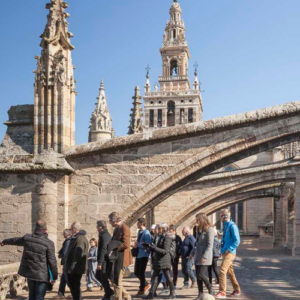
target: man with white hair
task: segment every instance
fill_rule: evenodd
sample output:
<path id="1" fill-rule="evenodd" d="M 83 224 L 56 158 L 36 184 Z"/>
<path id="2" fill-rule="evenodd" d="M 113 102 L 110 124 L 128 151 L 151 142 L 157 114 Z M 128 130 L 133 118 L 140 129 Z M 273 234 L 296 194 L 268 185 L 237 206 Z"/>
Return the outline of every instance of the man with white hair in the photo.
<path id="1" fill-rule="evenodd" d="M 185 238 L 182 243 L 181 251 L 182 265 L 182 272 L 184 279 L 184 284 L 182 288 L 183 289 L 185 289 L 189 288 L 189 279 L 191 280 L 192 284 L 191 283 L 191 288 L 195 287 L 196 278 L 193 270 L 194 260 L 191 254 L 195 246 L 196 241 L 195 237 L 191 234 L 191 230 L 190 227 L 186 226 L 182 229 L 182 234 Z"/>
<path id="2" fill-rule="evenodd" d="M 73 299 L 74 300 L 82 300 L 80 284 L 82 276 L 85 273 L 86 269 L 88 255 L 89 245 L 88 241 L 86 237 L 86 231 L 82 230 L 81 224 L 75 221 L 71 226 L 72 237 L 73 237 L 71 241 L 66 255 L 65 264 L 65 271 L 67 275 L 67 280 Z"/>

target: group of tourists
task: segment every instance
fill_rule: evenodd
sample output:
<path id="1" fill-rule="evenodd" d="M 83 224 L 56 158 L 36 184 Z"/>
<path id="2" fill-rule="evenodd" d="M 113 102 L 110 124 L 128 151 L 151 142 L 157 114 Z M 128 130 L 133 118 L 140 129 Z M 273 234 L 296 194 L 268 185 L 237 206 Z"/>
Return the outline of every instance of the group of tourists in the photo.
<path id="1" fill-rule="evenodd" d="M 176 299 L 176 294 L 178 275 L 178 266 L 181 258 L 184 283 L 180 289 L 186 289 L 198 287 L 198 296 L 195 300 L 201 300 L 206 286 L 209 295 L 213 295 L 212 282 L 212 275 L 214 271 L 216 278 L 216 284 L 219 284 L 219 292 L 214 295 L 215 299 L 226 298 L 226 279 L 227 273 L 235 291 L 229 297 L 240 296 L 241 290 L 234 273 L 233 264 L 236 254 L 236 250 L 240 242 L 239 231 L 235 223 L 231 221 L 229 210 L 223 209 L 220 215 L 223 226 L 223 236 L 219 244 L 218 232 L 210 223 L 206 213 L 196 214 L 197 225 L 192 230 L 187 226 L 182 229 L 183 241 L 177 233 L 174 225 L 169 226 L 165 223 L 151 226 L 150 231 L 146 227 L 146 220 L 142 218 L 138 219 L 137 226 L 138 231 L 137 238 L 132 248 L 130 228 L 124 223 L 120 214 L 114 212 L 110 214 L 108 220 L 110 225 L 114 228 L 112 237 L 109 232 L 106 220 L 97 221 L 98 239 L 87 240 L 86 233 L 79 222 L 73 223 L 70 229 L 66 229 L 63 233 L 65 240 L 57 256 L 61 259 L 62 271 L 58 293 L 59 297 L 64 297 L 67 284 L 74 300 L 81 300 L 81 281 L 83 274 L 86 274 L 87 291 L 92 291 L 94 284 L 105 291 L 102 300 L 131 300 L 131 296 L 122 285 L 126 271 L 135 258 L 134 274 L 139 280 L 139 290 L 136 297 L 142 297 L 150 300 L 157 296 L 157 289 L 160 283 L 163 290 L 158 294 L 166 294 L 169 299 Z M 43 300 L 49 285 L 54 284 L 58 277 L 58 271 L 54 243 L 48 238 L 46 222 L 41 220 L 36 223 L 34 233 L 23 237 L 7 239 L 0 242 L 1 246 L 8 245 L 24 246 L 23 256 L 20 265 L 19 274 L 28 279 L 29 295 L 29 300 Z M 151 277 L 146 280 L 146 269 L 150 262 Z M 220 255 L 223 258 L 219 272 L 217 265 Z"/>

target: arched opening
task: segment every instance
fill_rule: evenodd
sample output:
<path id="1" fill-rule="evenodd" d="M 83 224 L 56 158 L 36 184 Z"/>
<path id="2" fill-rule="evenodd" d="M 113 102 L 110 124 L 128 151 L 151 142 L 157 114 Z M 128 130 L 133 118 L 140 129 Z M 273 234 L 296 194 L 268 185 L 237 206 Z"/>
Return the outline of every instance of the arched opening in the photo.
<path id="1" fill-rule="evenodd" d="M 168 128 L 170 126 L 175 126 L 175 102 L 171 100 L 171 101 L 168 102 L 167 119 L 167 124 Z"/>
<path id="2" fill-rule="evenodd" d="M 175 41 L 176 38 L 176 29 L 174 29 L 173 32 L 173 37 Z"/>
<path id="3" fill-rule="evenodd" d="M 171 62 L 170 69 L 170 76 L 178 76 L 178 65 L 176 60 L 172 60 Z"/>

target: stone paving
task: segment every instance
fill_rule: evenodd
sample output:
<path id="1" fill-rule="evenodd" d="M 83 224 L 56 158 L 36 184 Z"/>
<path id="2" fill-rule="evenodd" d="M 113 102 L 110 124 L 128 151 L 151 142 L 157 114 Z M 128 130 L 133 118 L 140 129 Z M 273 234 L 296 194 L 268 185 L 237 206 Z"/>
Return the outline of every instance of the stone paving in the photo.
<path id="1" fill-rule="evenodd" d="M 271 249 L 272 239 L 243 238 L 238 254 L 235 265 L 235 269 L 237 277 L 242 289 L 242 296 L 231 298 L 228 296 L 227 299 L 252 300 L 271 300 L 300 299 L 300 258 L 295 258 L 291 257 L 291 251 L 283 249 Z M 125 280 L 125 287 L 135 299 L 140 299 L 134 296 L 137 292 L 138 286 L 138 281 L 132 273 L 131 277 Z M 182 290 L 177 289 L 176 293 L 178 299 L 194 299 L 197 295 L 197 289 Z M 98 288 L 94 288 L 93 292 L 83 292 L 83 299 L 92 300 L 97 300 L 102 298 L 103 292 L 100 292 Z M 56 291 L 47 294 L 46 299 L 52 300 L 61 299 L 57 297 L 57 288 Z M 232 287 L 230 283 L 228 285 L 228 295 L 232 292 Z M 178 287 L 182 286 L 183 282 L 180 275 Z M 166 296 L 159 296 L 156 300 L 161 300 L 166 299 Z M 218 286 L 214 284 L 214 291 L 218 292 Z M 66 292 L 67 299 L 71 299 L 70 294 Z M 147 272 L 148 279 L 151 273 Z M 81 290 L 85 290 L 84 284 Z"/>

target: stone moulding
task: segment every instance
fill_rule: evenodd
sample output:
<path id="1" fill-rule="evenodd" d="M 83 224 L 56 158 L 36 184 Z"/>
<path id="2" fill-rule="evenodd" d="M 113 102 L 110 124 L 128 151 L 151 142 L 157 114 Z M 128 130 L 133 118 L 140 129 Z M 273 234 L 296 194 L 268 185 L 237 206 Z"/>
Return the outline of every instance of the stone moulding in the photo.
<path id="1" fill-rule="evenodd" d="M 44 171 L 51 172 L 57 172 L 59 171 L 69 173 L 73 173 L 74 169 L 67 164 L 64 166 L 52 164 L 42 163 L 44 164 L 24 163 L 18 163 L 20 164 L 12 163 L 2 163 L 4 164 L 0 164 L 0 172 L 6 173 L 27 172 L 25 173 L 32 172 L 46 172 Z"/>
<path id="2" fill-rule="evenodd" d="M 233 128 L 239 126 L 245 126 L 250 125 L 256 122 L 269 120 L 295 114 L 300 113 L 300 101 L 290 102 L 285 104 L 267 108 L 248 112 L 215 119 L 188 124 L 173 126 L 175 127 L 163 128 L 146 133 L 133 135 L 129 136 L 123 136 L 112 139 L 108 141 L 100 142 L 94 142 L 72 147 L 65 152 L 66 157 L 82 155 L 86 155 L 90 153 L 115 149 L 123 147 L 134 147 L 139 144 L 143 144 L 169 140 L 196 135 L 203 135 L 205 134 L 228 129 L 229 127 Z"/>
<path id="3" fill-rule="evenodd" d="M 54 172 L 73 173 L 74 169 L 68 164 L 63 155 L 54 152 L 50 150 L 51 151 L 45 151 L 43 154 L 35 156 L 33 162 L 27 163 L 0 163 L 0 172 L 4 173 L 29 172 Z"/>
<path id="4" fill-rule="evenodd" d="M 18 263 L 13 263 L 15 264 L 4 265 L 0 266 L 0 300 L 4 300 L 9 292 L 10 292 L 11 296 L 17 296 L 23 293 L 27 288 L 27 279 L 18 275 L 18 271 L 20 264 Z"/>

